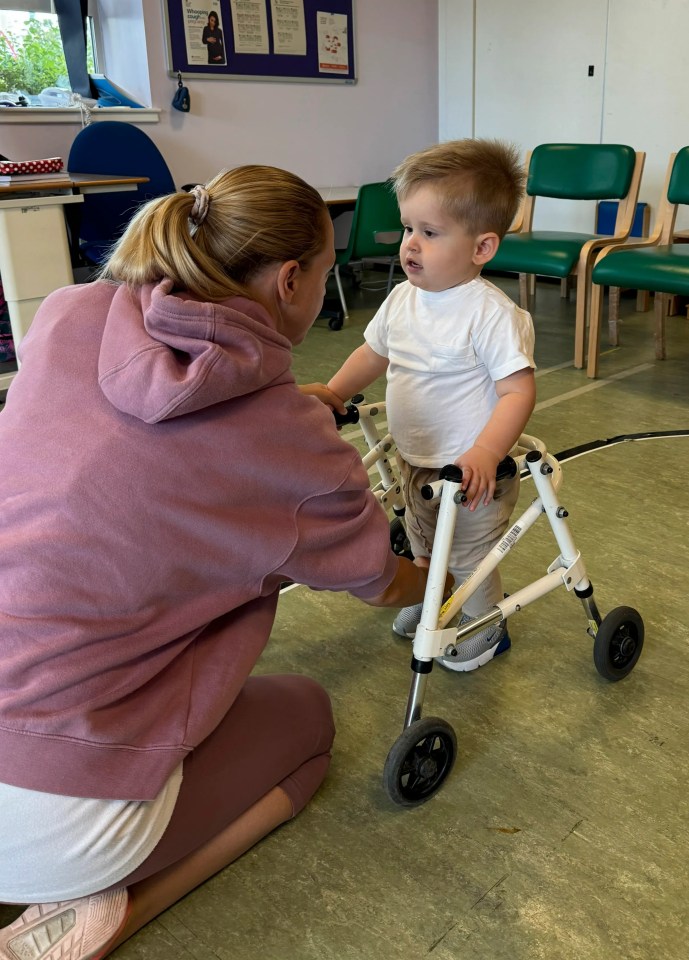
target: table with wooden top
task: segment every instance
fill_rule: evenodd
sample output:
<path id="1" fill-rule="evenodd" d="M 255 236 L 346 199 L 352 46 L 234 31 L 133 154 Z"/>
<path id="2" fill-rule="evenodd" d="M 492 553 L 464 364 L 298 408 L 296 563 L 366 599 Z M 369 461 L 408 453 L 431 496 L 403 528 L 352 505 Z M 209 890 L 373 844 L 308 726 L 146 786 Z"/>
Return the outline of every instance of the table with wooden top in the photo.
<path id="1" fill-rule="evenodd" d="M 103 192 L 132 191 L 139 184 L 148 182 L 149 178 L 144 176 L 138 177 L 103 174 L 66 172 L 60 178 L 52 177 L 42 180 L 21 181 L 18 174 L 16 180 L 8 183 L 0 183 L 0 199 L 4 199 L 6 195 L 39 193 L 44 194 L 57 193 L 66 191 L 86 193 Z"/>
<path id="2" fill-rule="evenodd" d="M 318 187 L 316 188 L 329 208 L 346 207 L 353 209 L 358 195 L 358 186 L 331 186 L 329 187 Z M 335 213 L 335 209 L 331 212 Z"/>
<path id="3" fill-rule="evenodd" d="M 62 178 L 52 178 L 24 183 L 17 181 L 0 185 L 0 273 L 5 298 L 8 304 L 13 339 L 16 347 L 26 333 L 40 303 L 52 290 L 74 283 L 71 251 L 65 217 L 72 206 L 83 202 L 85 193 L 135 190 L 138 184 L 148 182 L 148 178 L 100 174 L 84 174 L 69 172 Z M 0 390 L 8 387 L 13 374 L 2 374 L 0 378 Z"/>

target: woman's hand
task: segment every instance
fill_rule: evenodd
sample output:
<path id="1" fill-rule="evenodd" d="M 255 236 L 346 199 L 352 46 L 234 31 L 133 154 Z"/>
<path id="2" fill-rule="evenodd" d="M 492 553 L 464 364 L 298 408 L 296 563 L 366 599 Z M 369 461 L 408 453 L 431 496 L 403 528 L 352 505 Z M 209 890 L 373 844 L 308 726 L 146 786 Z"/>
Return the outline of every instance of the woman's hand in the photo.
<path id="1" fill-rule="evenodd" d="M 298 385 L 298 388 L 302 394 L 314 396 L 327 406 L 339 413 L 343 414 L 347 413 L 345 404 L 343 400 L 329 388 L 325 384 L 316 382 L 310 384 Z"/>

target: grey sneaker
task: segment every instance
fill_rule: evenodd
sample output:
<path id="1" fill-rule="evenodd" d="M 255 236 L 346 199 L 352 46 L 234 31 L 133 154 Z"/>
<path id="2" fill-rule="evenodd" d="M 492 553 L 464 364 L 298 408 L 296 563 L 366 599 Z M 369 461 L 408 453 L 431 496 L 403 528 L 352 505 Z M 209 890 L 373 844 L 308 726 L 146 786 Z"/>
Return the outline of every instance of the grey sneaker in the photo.
<path id="1" fill-rule="evenodd" d="M 416 630 L 421 618 L 423 603 L 418 604 L 401 609 L 394 621 L 393 620 L 392 629 L 397 635 L 410 639 L 414 639 Z"/>
<path id="2" fill-rule="evenodd" d="M 437 662 L 444 668 L 457 672 L 470 672 L 486 664 L 496 656 L 504 652 L 510 648 L 511 642 L 504 619 L 496 626 L 490 626 L 458 644 L 453 655 L 437 658 Z M 465 624 L 473 618 L 463 614 L 460 622 L 460 626 Z"/>

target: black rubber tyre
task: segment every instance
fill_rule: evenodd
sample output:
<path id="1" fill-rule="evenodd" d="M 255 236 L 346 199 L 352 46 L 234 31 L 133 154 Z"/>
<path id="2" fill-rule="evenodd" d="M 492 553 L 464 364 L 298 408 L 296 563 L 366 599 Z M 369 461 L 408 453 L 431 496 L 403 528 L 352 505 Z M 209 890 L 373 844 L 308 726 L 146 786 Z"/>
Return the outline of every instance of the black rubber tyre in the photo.
<path id="1" fill-rule="evenodd" d="M 395 554 L 413 560 L 414 556 L 411 550 L 405 527 L 401 517 L 394 517 L 390 524 L 390 540 L 392 549 Z"/>
<path id="2" fill-rule="evenodd" d="M 594 641 L 593 655 L 595 667 L 601 676 L 610 681 L 617 681 L 628 675 L 637 663 L 642 650 L 644 639 L 644 625 L 641 616 L 634 608 L 624 606 L 612 609 L 602 621 Z"/>
<path id="3" fill-rule="evenodd" d="M 343 325 L 343 319 L 340 317 L 331 317 L 328 322 L 330 330 L 338 331 L 342 329 Z"/>
<path id="4" fill-rule="evenodd" d="M 408 807 L 420 805 L 432 797 L 450 773 L 456 757 L 456 738 L 453 728 L 441 718 L 427 717 L 415 722 L 404 731 L 393 745 L 386 759 L 383 776 L 384 786 L 391 800 L 399 805 Z"/>

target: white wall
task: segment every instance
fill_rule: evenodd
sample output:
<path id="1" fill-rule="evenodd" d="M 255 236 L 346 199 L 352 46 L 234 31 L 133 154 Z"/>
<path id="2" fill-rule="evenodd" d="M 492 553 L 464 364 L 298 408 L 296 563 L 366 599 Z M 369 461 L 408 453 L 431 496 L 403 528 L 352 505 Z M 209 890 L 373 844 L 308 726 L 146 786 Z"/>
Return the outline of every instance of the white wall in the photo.
<path id="1" fill-rule="evenodd" d="M 475 0 L 440 0 L 438 16 L 439 115 L 439 141 L 474 136 L 474 91 Z"/>
<path id="2" fill-rule="evenodd" d="M 627 142 L 647 152 L 640 199 L 650 202 L 654 214 L 664 182 L 669 155 L 689 143 L 689 98 L 687 94 L 687 39 L 689 35 L 689 3 L 685 0 L 610 0 L 609 36 L 615 43 L 609 43 L 603 109 L 603 128 L 607 142 Z M 689 227 L 689 209 L 680 207 L 676 227 L 684 230 Z"/>
<path id="3" fill-rule="evenodd" d="M 168 76 L 161 4 L 155 0 L 101 0 L 110 18 L 118 17 L 112 36 L 130 37 L 128 64 L 118 56 L 111 77 L 126 88 L 126 77 L 131 75 L 139 93 L 146 90 L 146 79 L 140 76 L 142 40 L 144 25 L 152 105 L 163 109 L 160 123 L 142 128 L 153 138 L 165 156 L 177 184 L 209 178 L 222 168 L 248 162 L 267 163 L 288 168 L 316 185 L 347 185 L 386 178 L 403 156 L 438 140 L 437 0 L 358 0 L 355 4 L 355 38 L 358 84 L 352 85 L 189 79 L 192 111 L 186 115 L 169 108 L 177 82 Z M 66 155 L 79 126 L 75 125 L 3 124 L 0 152 L 11 157 Z"/>
<path id="4" fill-rule="evenodd" d="M 640 195 L 656 211 L 670 153 L 689 143 L 689 98 L 686 94 L 686 40 L 689 35 L 689 3 L 685 0 L 585 0 L 574 4 L 569 0 L 534 0 L 527 4 L 506 0 L 439 0 L 441 80 L 439 94 L 439 138 L 446 139 L 461 136 L 494 136 L 516 140 L 526 151 L 541 142 L 556 141 L 627 143 L 647 154 Z M 689 211 L 681 211 L 677 225 L 689 223 Z M 451 56 L 452 44 L 461 44 L 462 56 Z M 595 66 L 594 77 L 588 78 L 588 65 Z M 572 222 L 566 225 L 583 230 L 583 224 Z"/>

